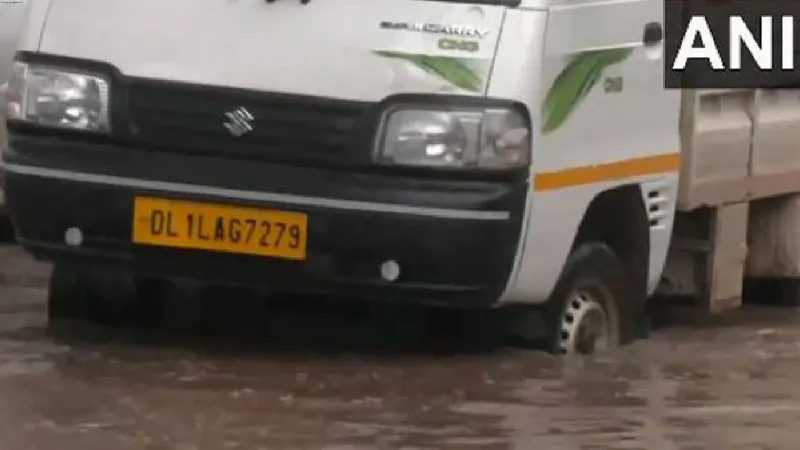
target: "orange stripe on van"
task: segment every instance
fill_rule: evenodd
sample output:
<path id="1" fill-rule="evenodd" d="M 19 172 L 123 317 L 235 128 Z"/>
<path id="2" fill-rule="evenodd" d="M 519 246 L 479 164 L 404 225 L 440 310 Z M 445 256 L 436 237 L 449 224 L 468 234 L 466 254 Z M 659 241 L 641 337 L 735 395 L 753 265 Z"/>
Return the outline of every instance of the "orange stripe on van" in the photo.
<path id="1" fill-rule="evenodd" d="M 679 152 L 648 157 L 630 159 L 604 164 L 572 168 L 556 171 L 536 174 L 534 181 L 534 191 L 545 191 L 596 183 L 620 180 L 639 176 L 673 172 L 680 170 L 681 156 Z"/>

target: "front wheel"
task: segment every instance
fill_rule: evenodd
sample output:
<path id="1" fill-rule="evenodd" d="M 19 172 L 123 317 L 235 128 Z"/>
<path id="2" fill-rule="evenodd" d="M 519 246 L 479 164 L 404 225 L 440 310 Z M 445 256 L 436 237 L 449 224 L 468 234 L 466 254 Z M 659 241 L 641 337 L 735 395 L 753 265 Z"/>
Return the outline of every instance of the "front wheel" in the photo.
<path id="1" fill-rule="evenodd" d="M 134 276 L 100 270 L 82 271 L 58 263 L 53 266 L 48 292 L 48 317 L 50 324 L 65 320 L 86 321 L 104 325 L 119 326 L 154 326 L 160 317 L 161 303 L 153 284 L 138 280 Z"/>
<path id="2" fill-rule="evenodd" d="M 612 250 L 604 244 L 592 243 L 580 246 L 569 257 L 559 280 L 546 306 L 546 317 L 548 332 L 548 350 L 557 354 L 592 354 L 600 350 L 617 347 L 632 340 L 635 328 L 635 292 L 632 288 L 633 281 L 626 271 L 622 263 Z"/>

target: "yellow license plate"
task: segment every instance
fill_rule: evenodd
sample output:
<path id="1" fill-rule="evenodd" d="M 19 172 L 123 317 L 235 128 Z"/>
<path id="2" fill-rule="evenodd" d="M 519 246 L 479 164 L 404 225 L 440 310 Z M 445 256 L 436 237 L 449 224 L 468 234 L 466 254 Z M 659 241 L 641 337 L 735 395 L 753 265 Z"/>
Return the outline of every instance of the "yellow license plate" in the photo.
<path id="1" fill-rule="evenodd" d="M 306 256 L 307 232 L 307 216 L 303 213 L 276 211 L 145 197 L 136 197 L 134 205 L 133 242 L 138 244 L 167 247 L 252 255 L 297 260 L 304 260 Z"/>

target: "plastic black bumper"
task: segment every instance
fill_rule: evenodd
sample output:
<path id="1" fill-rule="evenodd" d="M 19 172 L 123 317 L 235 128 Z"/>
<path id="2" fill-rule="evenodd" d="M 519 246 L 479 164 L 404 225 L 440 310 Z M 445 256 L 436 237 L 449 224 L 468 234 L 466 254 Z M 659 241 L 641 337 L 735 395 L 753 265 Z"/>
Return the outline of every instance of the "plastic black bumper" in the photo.
<path id="1" fill-rule="evenodd" d="M 511 272 L 519 239 L 527 182 L 459 180 L 380 173 L 353 173 L 240 160 L 161 153 L 102 144 L 12 134 L 6 160 L 8 164 L 5 184 L 8 208 L 20 243 L 39 258 L 75 264 L 114 264 L 150 277 L 203 279 L 211 283 L 236 284 L 295 292 L 309 292 L 363 298 L 408 301 L 464 307 L 486 307 L 499 299 Z M 206 252 L 138 246 L 131 243 L 133 199 L 138 194 L 178 199 L 243 205 L 308 213 L 308 259 L 302 262 Z M 393 283 L 381 279 L 379 265 L 388 259 L 400 263 L 401 276 Z M 85 243 L 78 248 L 64 244 L 64 233 L 69 226 L 82 229 Z"/>

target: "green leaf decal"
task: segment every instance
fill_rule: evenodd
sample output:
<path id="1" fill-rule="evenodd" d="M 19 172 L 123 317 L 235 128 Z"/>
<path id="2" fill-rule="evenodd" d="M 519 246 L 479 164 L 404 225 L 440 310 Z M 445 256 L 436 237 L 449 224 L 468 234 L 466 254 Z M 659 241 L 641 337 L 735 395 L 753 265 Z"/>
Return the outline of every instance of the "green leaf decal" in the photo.
<path id="1" fill-rule="evenodd" d="M 483 88 L 483 81 L 480 75 L 474 70 L 467 66 L 460 58 L 444 57 L 419 54 L 414 54 L 386 51 L 374 51 L 375 54 L 385 57 L 403 60 L 409 62 L 431 74 L 432 74 L 462 89 L 473 92 L 480 92 Z"/>
<path id="2" fill-rule="evenodd" d="M 605 69 L 612 65 L 622 62 L 630 56 L 632 49 L 626 48 L 619 48 L 584 52 L 576 55 L 564 68 L 555 79 L 547 94 L 544 104 L 542 132 L 546 134 L 559 128 L 571 115 L 580 103 L 592 90 L 601 78 Z"/>

